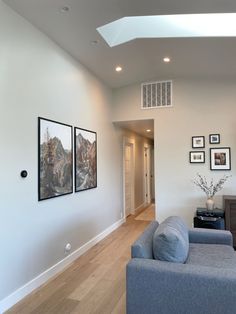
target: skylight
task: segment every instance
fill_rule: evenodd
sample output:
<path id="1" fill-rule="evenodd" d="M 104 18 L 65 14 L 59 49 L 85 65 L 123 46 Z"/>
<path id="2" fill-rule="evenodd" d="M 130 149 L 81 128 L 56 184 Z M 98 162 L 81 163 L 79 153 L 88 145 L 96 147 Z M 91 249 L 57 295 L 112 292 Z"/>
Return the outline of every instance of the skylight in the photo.
<path id="1" fill-rule="evenodd" d="M 116 46 L 138 38 L 163 38 L 206 37 L 236 37 L 236 13 L 212 13 L 210 14 L 189 14 L 171 15 L 149 16 L 125 17 L 97 28 L 97 30 L 110 47 Z"/>

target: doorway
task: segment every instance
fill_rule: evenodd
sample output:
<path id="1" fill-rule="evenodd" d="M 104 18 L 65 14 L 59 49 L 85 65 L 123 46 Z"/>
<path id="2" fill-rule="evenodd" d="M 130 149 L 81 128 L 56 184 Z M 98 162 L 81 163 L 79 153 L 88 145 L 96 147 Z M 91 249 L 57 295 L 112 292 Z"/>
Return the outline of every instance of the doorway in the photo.
<path id="1" fill-rule="evenodd" d="M 113 123 L 117 127 L 117 131 L 121 134 L 123 139 L 122 148 L 123 170 L 122 168 L 123 178 L 122 182 L 123 186 L 123 206 L 121 216 L 125 218 L 131 214 L 133 215 L 137 215 L 147 208 L 150 203 L 155 210 L 155 193 L 154 184 L 155 180 L 154 171 L 154 122 L 153 118 L 148 120 L 118 121 Z M 144 172 L 147 176 L 144 177 Z"/>

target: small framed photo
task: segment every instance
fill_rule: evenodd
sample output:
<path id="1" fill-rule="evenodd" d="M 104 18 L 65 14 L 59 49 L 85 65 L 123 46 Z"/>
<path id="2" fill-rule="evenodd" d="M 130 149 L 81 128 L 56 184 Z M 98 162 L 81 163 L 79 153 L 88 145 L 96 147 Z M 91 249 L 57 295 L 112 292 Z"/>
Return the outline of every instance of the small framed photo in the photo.
<path id="1" fill-rule="evenodd" d="M 220 148 L 210 148 L 210 169 L 213 170 L 231 170 L 231 158 L 230 147 L 222 147 Z"/>
<path id="2" fill-rule="evenodd" d="M 220 134 L 210 134 L 209 137 L 209 143 L 212 144 L 219 144 L 220 142 Z"/>
<path id="3" fill-rule="evenodd" d="M 204 148 L 205 146 L 205 137 L 203 136 L 193 136 L 192 139 L 192 148 Z"/>
<path id="4" fill-rule="evenodd" d="M 203 151 L 190 151 L 189 154 L 189 159 L 190 163 L 205 163 L 205 152 Z"/>

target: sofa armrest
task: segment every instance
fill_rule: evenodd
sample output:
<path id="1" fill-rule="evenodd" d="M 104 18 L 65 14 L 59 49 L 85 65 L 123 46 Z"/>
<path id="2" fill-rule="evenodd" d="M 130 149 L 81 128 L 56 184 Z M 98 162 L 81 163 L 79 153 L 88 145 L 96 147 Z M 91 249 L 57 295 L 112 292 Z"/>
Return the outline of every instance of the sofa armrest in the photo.
<path id="1" fill-rule="evenodd" d="M 189 313 L 194 314 L 207 314 L 211 313 L 218 314 L 222 313 L 229 314 L 235 313 L 236 303 L 236 270 L 228 269 L 222 269 L 205 266 L 164 262 L 155 260 L 143 259 L 132 259 L 127 266 L 126 282 L 127 290 L 127 314 L 144 314 L 142 313 L 155 314 L 157 313 L 164 314 L 174 313 L 183 314 Z"/>
<path id="2" fill-rule="evenodd" d="M 214 244 L 223 244 L 232 246 L 233 244 L 233 240 L 231 232 L 226 230 L 204 229 L 206 228 L 193 228 L 189 229 L 189 242 L 191 243 L 195 243 Z"/>
<path id="3" fill-rule="evenodd" d="M 153 257 L 153 235 L 157 228 L 159 224 L 157 221 L 152 221 L 147 227 L 144 231 L 134 243 L 132 244 L 131 249 L 131 257 L 134 258 L 148 258 L 152 259 Z"/>

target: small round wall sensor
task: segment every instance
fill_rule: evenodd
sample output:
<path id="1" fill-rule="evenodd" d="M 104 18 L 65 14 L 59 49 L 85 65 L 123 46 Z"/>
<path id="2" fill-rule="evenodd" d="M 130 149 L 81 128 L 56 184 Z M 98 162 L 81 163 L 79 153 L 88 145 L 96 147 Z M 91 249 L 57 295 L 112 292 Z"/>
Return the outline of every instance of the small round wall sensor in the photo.
<path id="1" fill-rule="evenodd" d="M 71 250 L 71 244 L 69 243 L 67 243 L 65 247 L 65 251 L 68 252 Z"/>
<path id="2" fill-rule="evenodd" d="M 20 174 L 22 178 L 26 178 L 28 174 L 26 170 L 22 170 Z"/>

